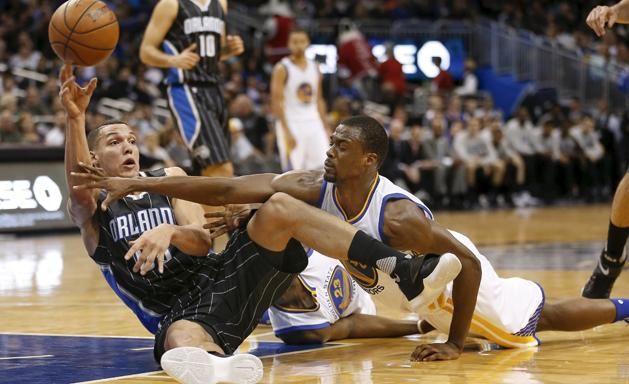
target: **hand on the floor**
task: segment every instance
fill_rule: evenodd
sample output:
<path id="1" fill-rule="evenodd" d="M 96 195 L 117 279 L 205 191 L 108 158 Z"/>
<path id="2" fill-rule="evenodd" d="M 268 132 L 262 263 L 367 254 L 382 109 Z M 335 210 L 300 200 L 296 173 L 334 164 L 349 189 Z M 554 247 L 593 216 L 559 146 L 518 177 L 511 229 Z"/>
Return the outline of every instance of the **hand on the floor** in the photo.
<path id="1" fill-rule="evenodd" d="M 127 261 L 137 254 L 137 259 L 132 272 L 140 272 L 141 275 L 144 275 L 153 268 L 155 260 L 157 259 L 159 273 L 163 273 L 164 267 L 164 257 L 170 245 L 173 233 L 173 227 L 168 224 L 162 224 L 155 228 L 145 232 L 138 239 L 128 242 L 131 246 L 124 257 Z"/>
<path id="2" fill-rule="evenodd" d="M 451 360 L 457 359 L 460 355 L 460 349 L 455 344 L 449 343 L 435 343 L 431 344 L 424 344 L 417 347 L 411 356 L 411 361 L 428 361 Z"/>

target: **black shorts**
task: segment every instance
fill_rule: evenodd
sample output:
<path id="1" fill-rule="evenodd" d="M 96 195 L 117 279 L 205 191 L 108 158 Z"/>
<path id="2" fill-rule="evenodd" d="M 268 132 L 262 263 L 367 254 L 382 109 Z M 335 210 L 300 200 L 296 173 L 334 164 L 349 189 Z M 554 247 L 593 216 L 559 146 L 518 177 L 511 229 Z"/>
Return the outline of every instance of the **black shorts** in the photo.
<path id="1" fill-rule="evenodd" d="M 218 85 L 206 84 L 191 85 L 187 84 L 172 84 L 167 87 L 167 93 L 170 109 L 184 142 L 190 150 L 193 158 L 197 164 L 201 168 L 230 161 L 229 139 L 226 121 L 227 116 L 222 93 Z"/>
<path id="2" fill-rule="evenodd" d="M 197 322 L 209 333 L 226 354 L 232 354 L 257 325 L 262 313 L 285 292 L 294 277 L 307 266 L 308 259 L 302 245 L 295 240 L 291 240 L 283 254 L 269 252 L 255 244 L 249 237 L 244 226 L 234 233 L 224 252 L 207 256 L 208 260 L 207 266 L 201 269 L 190 284 L 190 289 L 176 300 L 171 309 L 160 322 L 160 327 L 155 336 L 154 356 L 158 362 L 165 351 L 164 344 L 167 329 L 174 321 L 185 320 Z"/>

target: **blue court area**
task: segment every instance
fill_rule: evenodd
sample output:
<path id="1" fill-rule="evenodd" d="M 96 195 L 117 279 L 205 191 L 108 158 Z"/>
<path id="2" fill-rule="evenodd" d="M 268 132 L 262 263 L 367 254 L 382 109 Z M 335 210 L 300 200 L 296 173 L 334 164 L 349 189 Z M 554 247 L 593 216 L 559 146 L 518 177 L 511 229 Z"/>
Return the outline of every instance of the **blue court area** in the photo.
<path id="1" fill-rule="evenodd" d="M 0 334 L 0 383 L 62 384 L 105 379 L 153 372 L 161 370 L 153 358 L 153 339 L 141 338 L 82 336 L 56 336 Z M 322 348 L 322 345 L 300 346 L 288 346 L 280 342 L 265 342 L 253 342 L 248 352 L 262 357 Z M 337 345 L 326 344 L 326 348 Z"/>

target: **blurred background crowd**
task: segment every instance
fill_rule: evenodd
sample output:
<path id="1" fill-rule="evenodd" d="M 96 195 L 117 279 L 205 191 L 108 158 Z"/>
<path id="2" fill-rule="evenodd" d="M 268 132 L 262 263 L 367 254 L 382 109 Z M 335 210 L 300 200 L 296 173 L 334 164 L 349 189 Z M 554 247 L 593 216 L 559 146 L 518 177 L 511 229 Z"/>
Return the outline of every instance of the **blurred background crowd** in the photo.
<path id="1" fill-rule="evenodd" d="M 259 27 L 238 28 L 247 48 L 243 55 L 223 63 L 224 90 L 230 118 L 228 128 L 231 139 L 233 161 L 238 174 L 279 170 L 273 120 L 268 97 L 271 66 L 286 54 L 287 31 L 295 24 L 312 29 L 322 25 L 333 26 L 333 42 L 338 48 L 338 72 L 326 75 L 324 86 L 331 127 L 352 114 L 368 113 L 380 119 L 390 134 L 389 156 L 381 172 L 439 208 L 462 209 L 608 201 L 627 165 L 629 154 L 629 112 L 612 108 L 605 98 L 588 106 L 577 96 L 559 100 L 535 108 L 523 102 L 511 111 L 498 110 L 490 93 L 483 90 L 479 82 L 475 57 L 466 58 L 462 74 L 456 76 L 443 69 L 432 79 L 408 80 L 389 46 L 379 61 L 369 51 L 357 59 L 354 51 L 345 52 L 346 41 L 361 37 L 360 27 L 345 20 L 367 20 L 452 19 L 472 23 L 483 17 L 540 35 L 592 63 L 613 64 L 629 69 L 629 29 L 620 25 L 598 41 L 584 23 L 586 13 L 601 1 L 393 0 L 298 0 L 284 2 L 250 1 L 229 1 L 234 12 L 260 16 Z M 48 20 L 60 1 L 0 0 L 0 151 L 7 146 L 43 146 L 63 147 L 65 119 L 58 96 L 57 72 L 61 64 L 49 47 L 47 36 Z M 111 117 L 124 119 L 139 132 L 143 167 L 180 166 L 191 171 L 192 165 L 188 152 L 172 122 L 162 91 L 163 71 L 142 65 L 138 58 L 139 43 L 155 1 L 119 0 L 108 1 L 118 16 L 122 34 L 113 57 L 98 66 L 75 71 L 80 82 L 95 76 L 100 80 L 88 116 L 88 129 Z"/>

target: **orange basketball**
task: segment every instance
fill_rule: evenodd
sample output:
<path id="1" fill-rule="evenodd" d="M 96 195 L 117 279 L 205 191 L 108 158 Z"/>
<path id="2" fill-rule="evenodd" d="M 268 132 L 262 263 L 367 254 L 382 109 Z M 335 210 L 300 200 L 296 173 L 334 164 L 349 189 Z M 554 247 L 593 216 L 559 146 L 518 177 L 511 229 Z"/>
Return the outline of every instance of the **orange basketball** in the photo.
<path id="1" fill-rule="evenodd" d="M 119 25 L 115 15 L 104 2 L 97 0 L 69 0 L 62 4 L 53 14 L 49 24 L 48 35 L 50 44 L 55 52 L 63 61 L 82 66 L 92 66 L 106 59 L 114 50 L 119 38 Z"/>

